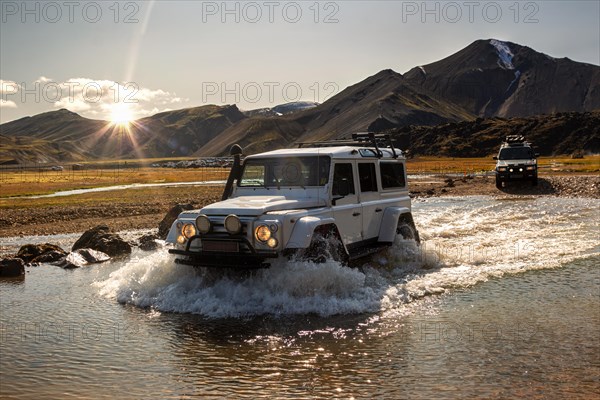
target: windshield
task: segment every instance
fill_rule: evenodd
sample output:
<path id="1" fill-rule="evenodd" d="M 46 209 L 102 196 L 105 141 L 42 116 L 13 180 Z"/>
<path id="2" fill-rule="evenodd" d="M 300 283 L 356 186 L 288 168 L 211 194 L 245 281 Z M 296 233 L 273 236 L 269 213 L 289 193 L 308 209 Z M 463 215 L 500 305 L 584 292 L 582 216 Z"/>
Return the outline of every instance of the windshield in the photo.
<path id="1" fill-rule="evenodd" d="M 505 148 L 500 150 L 499 157 L 497 157 L 501 160 L 529 159 L 535 158 L 533 151 L 530 147 L 511 147 L 509 148 Z"/>
<path id="2" fill-rule="evenodd" d="M 326 156 L 307 156 L 303 157 L 252 158 L 245 161 L 241 178 L 237 184 L 241 187 L 291 187 L 322 186 L 327 183 L 329 175 L 330 157 Z"/>

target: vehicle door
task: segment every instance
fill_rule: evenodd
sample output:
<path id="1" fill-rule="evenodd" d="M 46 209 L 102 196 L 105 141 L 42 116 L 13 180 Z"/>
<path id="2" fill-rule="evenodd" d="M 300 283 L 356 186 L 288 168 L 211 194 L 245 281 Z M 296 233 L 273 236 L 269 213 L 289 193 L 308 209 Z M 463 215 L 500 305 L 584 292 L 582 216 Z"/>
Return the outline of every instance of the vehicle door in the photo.
<path id="1" fill-rule="evenodd" d="M 354 162 L 336 162 L 333 167 L 332 200 L 332 207 L 335 220 L 342 239 L 346 245 L 358 242 L 362 239 L 361 235 L 362 229 L 362 219 L 361 206 L 358 200 L 355 166 Z"/>
<path id="2" fill-rule="evenodd" d="M 377 176 L 377 163 L 374 159 L 370 161 L 362 161 L 358 162 L 359 188 L 359 201 L 361 205 L 362 217 L 362 232 L 363 240 L 366 240 L 378 237 L 384 209 L 381 203 L 381 198 Z"/>

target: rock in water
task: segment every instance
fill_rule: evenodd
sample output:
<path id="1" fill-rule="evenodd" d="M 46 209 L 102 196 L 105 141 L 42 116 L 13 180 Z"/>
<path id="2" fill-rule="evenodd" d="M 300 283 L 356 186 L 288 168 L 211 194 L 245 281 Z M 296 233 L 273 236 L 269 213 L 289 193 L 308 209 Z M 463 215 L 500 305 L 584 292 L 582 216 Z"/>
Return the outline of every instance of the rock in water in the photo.
<path id="1" fill-rule="evenodd" d="M 60 247 L 49 243 L 36 245 L 34 244 L 26 244 L 20 248 L 16 256 L 26 263 L 40 263 L 57 261 L 68 253 Z"/>
<path id="2" fill-rule="evenodd" d="M 153 234 L 147 234 L 142 236 L 138 239 L 139 247 L 140 249 L 146 251 L 151 251 L 156 249 L 160 246 L 159 245 L 156 241 L 157 238 L 158 240 L 158 236 Z"/>
<path id="3" fill-rule="evenodd" d="M 190 204 L 179 204 L 171 208 L 159 224 L 158 237 L 163 240 L 167 238 L 168 233 L 173 223 L 177 218 L 181 212 L 195 208 Z"/>
<path id="4" fill-rule="evenodd" d="M 82 267 L 88 264 L 82 255 L 76 252 L 70 252 L 65 258 L 55 264 L 65 269 L 73 269 Z"/>
<path id="5" fill-rule="evenodd" d="M 95 263 L 101 263 L 109 260 L 110 258 L 108 255 L 102 252 L 90 249 L 84 248 L 86 249 L 79 249 L 70 253 L 60 261 L 54 264 L 66 269 L 71 269 L 83 267 Z"/>
<path id="6" fill-rule="evenodd" d="M 72 248 L 72 251 L 85 248 L 100 251 L 112 257 L 121 256 L 130 254 L 132 250 L 130 244 L 124 240 L 117 234 L 111 231 L 109 227 L 104 225 L 100 225 L 85 232 L 75 243 Z"/>
<path id="7" fill-rule="evenodd" d="M 57 251 L 53 250 L 46 252 L 35 258 L 31 261 L 31 264 L 38 263 L 50 263 L 55 262 L 59 260 L 64 257 L 67 253 L 63 250 L 61 248 L 61 251 Z"/>
<path id="8" fill-rule="evenodd" d="M 0 277 L 16 277 L 21 276 L 25 274 L 24 261 L 20 258 L 7 258 L 0 261 Z"/>

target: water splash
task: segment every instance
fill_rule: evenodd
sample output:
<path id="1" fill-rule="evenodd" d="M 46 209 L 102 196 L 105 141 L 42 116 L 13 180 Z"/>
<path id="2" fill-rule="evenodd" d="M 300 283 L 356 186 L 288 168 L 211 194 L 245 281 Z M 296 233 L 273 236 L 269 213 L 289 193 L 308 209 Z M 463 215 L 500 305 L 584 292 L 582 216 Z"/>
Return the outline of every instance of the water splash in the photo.
<path id="1" fill-rule="evenodd" d="M 522 201 L 484 197 L 432 199 L 415 204 L 414 215 L 424 243 L 419 247 L 412 241 L 397 240 L 388 250 L 373 257 L 359 268 L 347 268 L 333 261 L 318 264 L 302 261 L 277 260 L 271 268 L 244 274 L 212 273 L 176 264 L 164 249 L 158 253 L 141 254 L 122 264 L 106 280 L 95 283 L 102 295 L 120 302 L 161 311 L 199 314 L 209 318 L 245 317 L 268 314 L 280 315 L 316 314 L 321 316 L 362 313 L 399 312 L 408 304 L 428 296 L 440 294 L 452 289 L 469 287 L 491 278 L 537 269 L 558 267 L 571 260 L 599 252 L 597 240 L 600 225 L 597 221 L 599 206 L 592 201 L 580 199 L 526 199 Z"/>

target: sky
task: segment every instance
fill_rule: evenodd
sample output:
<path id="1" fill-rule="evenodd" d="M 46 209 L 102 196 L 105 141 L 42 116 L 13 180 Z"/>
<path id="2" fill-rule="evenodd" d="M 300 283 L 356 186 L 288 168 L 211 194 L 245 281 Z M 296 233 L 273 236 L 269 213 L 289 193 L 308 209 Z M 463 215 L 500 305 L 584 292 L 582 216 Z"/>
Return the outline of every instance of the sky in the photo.
<path id="1" fill-rule="evenodd" d="M 576 61 L 600 65 L 600 1 L 246 1 L 12 1 L 0 0 L 0 123 L 44 112 L 66 108 L 87 118 L 120 121 L 143 117 L 163 111 L 214 104 L 237 104 L 240 109 L 248 110 L 301 100 L 323 102 L 347 87 L 388 68 L 403 74 L 414 67 L 439 60 L 465 47 L 476 40 L 494 38 L 521 44 L 555 57 L 568 57 Z"/>

